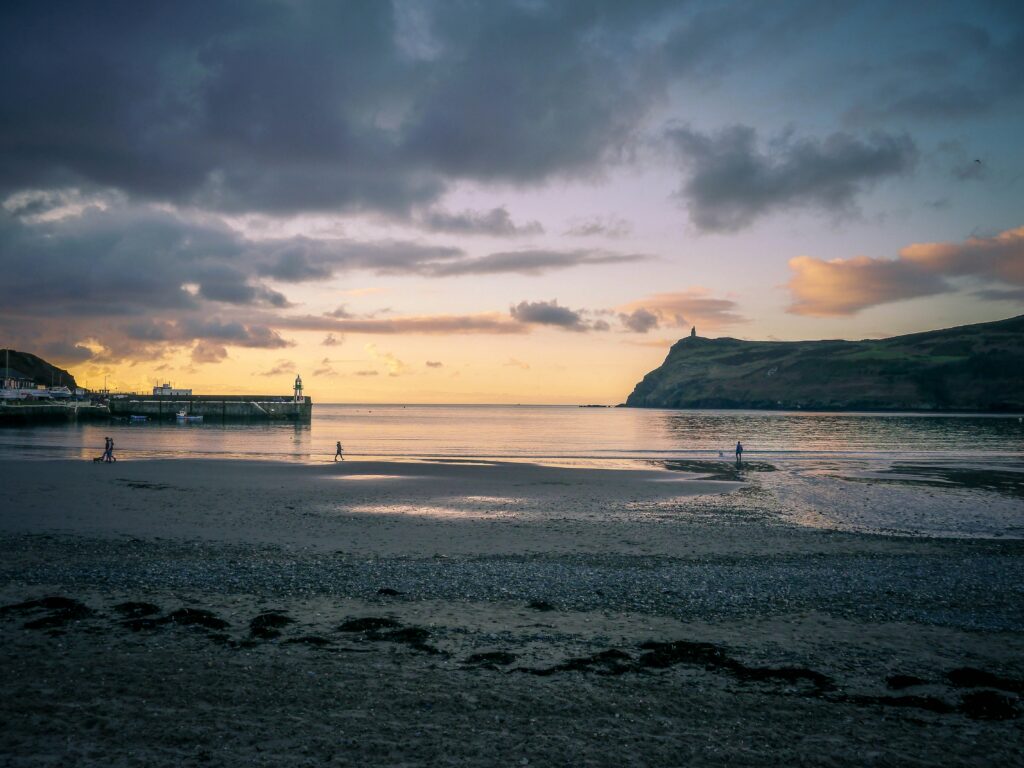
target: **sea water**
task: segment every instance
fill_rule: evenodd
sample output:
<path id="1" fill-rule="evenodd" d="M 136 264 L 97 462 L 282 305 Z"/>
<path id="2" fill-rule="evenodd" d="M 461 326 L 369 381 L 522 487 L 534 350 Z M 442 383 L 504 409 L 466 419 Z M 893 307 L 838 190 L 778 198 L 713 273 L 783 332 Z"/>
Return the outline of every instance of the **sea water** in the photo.
<path id="1" fill-rule="evenodd" d="M 122 422 L 0 427 L 0 456 L 38 459 L 91 457 L 101 455 L 105 436 L 113 437 L 119 459 L 200 457 L 311 462 L 332 459 L 339 440 L 348 459 L 496 459 L 554 463 L 618 465 L 685 458 L 731 457 L 737 440 L 743 442 L 746 457 L 782 461 L 804 458 L 970 461 L 974 460 L 1024 460 L 1024 424 L 1018 416 L 687 410 L 486 405 L 363 405 L 315 404 L 311 424 L 269 423 L 226 423 Z"/>
<path id="2" fill-rule="evenodd" d="M 827 529 L 900 535 L 1024 538 L 1024 424 L 1018 416 L 666 410 L 556 406 L 398 405 L 315 405 L 312 424 L 128 422 L 0 428 L 0 458 L 89 459 L 101 455 L 106 435 L 113 438 L 118 461 L 197 458 L 322 463 L 333 462 L 336 442 L 341 442 L 350 467 L 353 460 L 494 462 L 506 461 L 582 467 L 663 469 L 674 480 L 707 477 L 741 480 L 744 498 L 710 498 L 707 503 L 722 506 L 724 522 L 740 508 L 784 522 Z M 743 463 L 737 467 L 733 452 L 737 441 L 744 442 Z M 678 514 L 688 514 L 693 502 L 679 502 Z"/>

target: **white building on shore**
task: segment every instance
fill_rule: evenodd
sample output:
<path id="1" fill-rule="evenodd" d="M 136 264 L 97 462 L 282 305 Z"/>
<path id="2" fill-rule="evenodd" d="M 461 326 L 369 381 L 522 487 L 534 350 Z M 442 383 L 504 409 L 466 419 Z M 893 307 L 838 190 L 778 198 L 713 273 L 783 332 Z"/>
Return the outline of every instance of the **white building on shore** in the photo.
<path id="1" fill-rule="evenodd" d="M 159 386 L 154 386 L 153 391 L 153 396 L 179 396 L 192 397 L 192 390 L 190 389 L 173 388 L 169 383 L 165 383 Z"/>

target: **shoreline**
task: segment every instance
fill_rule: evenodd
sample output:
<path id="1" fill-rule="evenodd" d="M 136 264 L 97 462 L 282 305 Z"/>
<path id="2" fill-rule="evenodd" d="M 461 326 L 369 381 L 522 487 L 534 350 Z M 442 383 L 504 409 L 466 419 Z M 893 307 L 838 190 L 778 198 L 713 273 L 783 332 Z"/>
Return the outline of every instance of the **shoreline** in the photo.
<path id="1" fill-rule="evenodd" d="M 702 480 L 661 470 L 599 470 L 522 464 L 354 462 L 321 465 L 166 459 L 94 467 L 90 462 L 9 462 L 5 487 L 13 502 L 0 509 L 0 665 L 11 672 L 0 679 L 0 750 L 16 765 L 178 765 L 199 759 L 214 765 L 512 765 L 793 764 L 861 765 L 869 753 L 880 763 L 983 765 L 1015 762 L 1024 751 L 1019 719 L 1024 713 L 1024 540 L 912 538 L 830 530 L 793 524 L 762 478 Z"/>
<path id="2" fill-rule="evenodd" d="M 38 521 L 72 532 L 80 522 L 86 531 L 123 524 L 143 535 L 154 525 L 172 533 L 180 525 L 216 532 L 222 519 L 234 524 L 214 534 L 223 538 L 266 530 L 294 538 L 296 531 L 335 530 L 341 517 L 371 520 L 434 517 L 443 520 L 538 523 L 549 517 L 619 523 L 652 520 L 682 524 L 695 515 L 736 517 L 736 510 L 779 526 L 900 538 L 1024 540 L 1024 462 L 1015 458 L 964 457 L 954 464 L 949 457 L 790 457 L 782 460 L 758 453 L 737 466 L 731 459 L 684 454 L 674 459 L 544 461 L 509 459 L 398 457 L 301 460 L 256 458 L 182 457 L 125 458 L 110 465 L 79 459 L 8 459 L 9 490 Z M 241 505 L 258 499 L 251 525 L 242 524 L 245 509 L 219 506 L 208 516 L 195 501 L 206 496 L 218 498 L 235 493 Z M 131 506 L 162 513 L 141 519 L 122 513 Z M 286 512 L 302 507 L 308 514 L 303 521 L 288 521 Z M 0 517 L 0 531 L 9 530 L 18 518 Z M 276 511 L 263 501 L 276 501 Z"/>

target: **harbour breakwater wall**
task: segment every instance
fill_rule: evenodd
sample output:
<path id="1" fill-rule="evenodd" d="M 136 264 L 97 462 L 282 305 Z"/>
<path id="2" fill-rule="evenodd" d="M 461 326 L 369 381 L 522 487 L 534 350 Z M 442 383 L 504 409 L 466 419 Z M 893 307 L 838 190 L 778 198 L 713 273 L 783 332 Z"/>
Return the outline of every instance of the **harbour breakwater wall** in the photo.
<path id="1" fill-rule="evenodd" d="M 110 413 L 107 406 L 73 402 L 71 403 L 32 403 L 0 404 L 0 425 L 15 426 L 25 426 L 34 424 L 85 421 L 104 421 L 109 419 Z"/>
<path id="2" fill-rule="evenodd" d="M 295 402 L 294 398 L 278 396 L 211 395 L 199 396 L 143 396 L 113 397 L 109 402 L 110 415 L 117 417 L 145 416 L 153 420 L 173 421 L 178 413 L 183 411 L 190 416 L 202 416 L 205 421 L 287 421 L 301 423 L 311 423 L 312 401 L 308 396 L 300 402 Z"/>

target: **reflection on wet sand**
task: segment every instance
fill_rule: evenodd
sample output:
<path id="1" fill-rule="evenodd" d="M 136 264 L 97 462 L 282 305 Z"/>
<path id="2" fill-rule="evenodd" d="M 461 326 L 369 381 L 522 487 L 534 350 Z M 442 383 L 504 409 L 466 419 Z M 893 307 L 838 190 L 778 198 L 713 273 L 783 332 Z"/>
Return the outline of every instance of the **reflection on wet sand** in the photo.
<path id="1" fill-rule="evenodd" d="M 975 489 L 997 493 L 1018 498 L 1024 498 L 1024 466 L 1018 469 L 997 469 L 989 467 L 956 467 L 921 464 L 893 464 L 890 468 L 874 472 L 852 473 L 843 479 L 937 487 Z"/>

